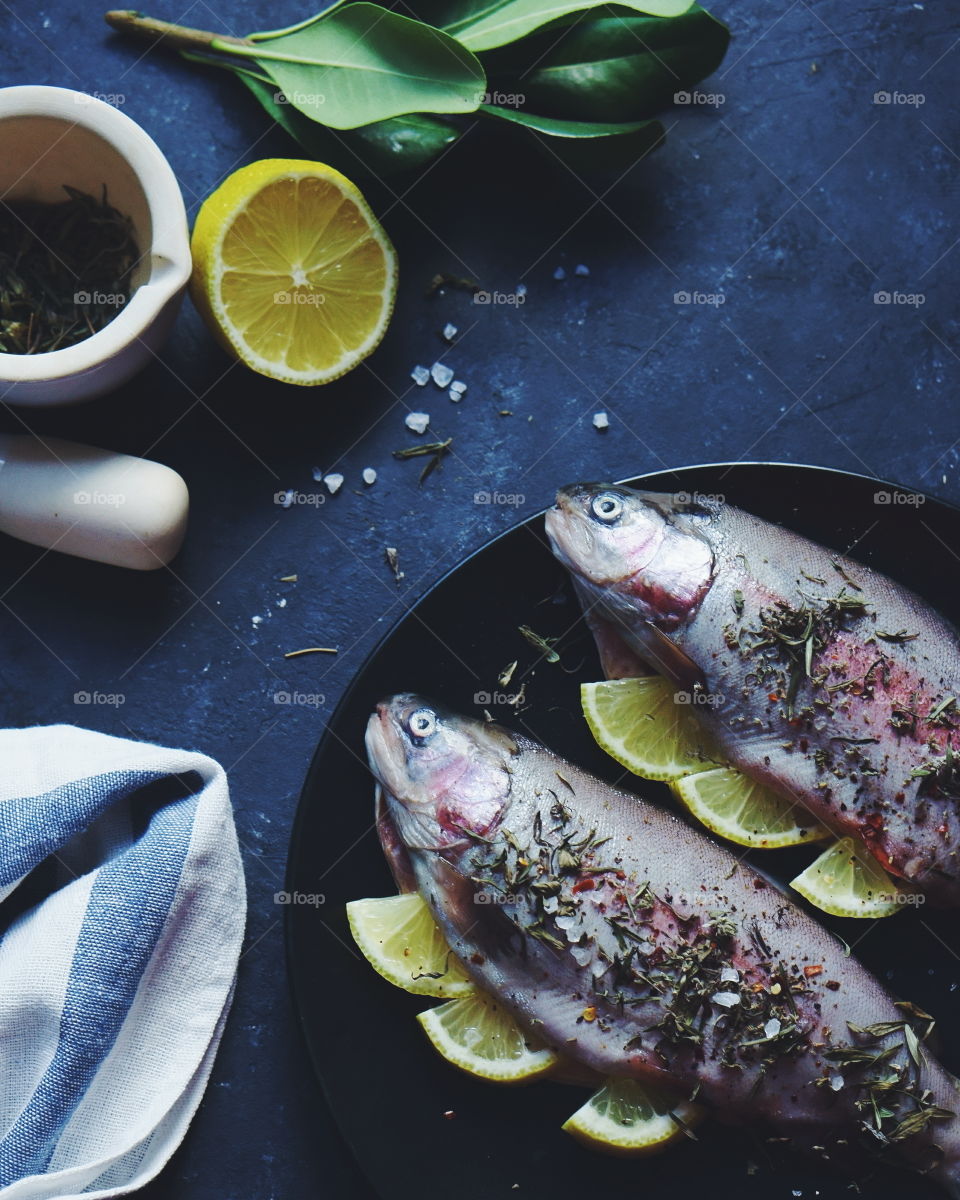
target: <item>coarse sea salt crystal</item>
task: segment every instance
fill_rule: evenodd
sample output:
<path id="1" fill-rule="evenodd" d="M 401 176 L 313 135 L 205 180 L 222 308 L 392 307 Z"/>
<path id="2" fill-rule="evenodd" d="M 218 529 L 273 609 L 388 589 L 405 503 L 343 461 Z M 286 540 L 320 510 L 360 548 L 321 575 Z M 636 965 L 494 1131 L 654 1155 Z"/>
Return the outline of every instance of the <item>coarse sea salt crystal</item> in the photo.
<path id="1" fill-rule="evenodd" d="M 563 281 L 566 277 L 566 271 L 562 266 L 558 266 L 553 273 L 553 279 L 557 281 Z"/>
<path id="2" fill-rule="evenodd" d="M 447 323 L 442 330 L 442 335 L 445 340 L 451 343 L 458 333 L 458 328 L 451 323 Z"/>
<path id="3" fill-rule="evenodd" d="M 323 481 L 328 490 L 331 495 L 335 494 L 341 487 L 344 481 L 344 476 L 339 473 L 333 473 L 325 476 Z"/>
<path id="4" fill-rule="evenodd" d="M 724 966 L 720 973 L 720 982 L 739 982 L 740 975 L 738 970 L 730 966 Z"/>
<path id="5" fill-rule="evenodd" d="M 450 386 L 451 390 L 462 395 L 467 391 L 467 385 L 464 381 L 454 380 Z"/>
<path id="6" fill-rule="evenodd" d="M 585 966 L 591 961 L 594 956 L 593 949 L 589 946 L 585 946 L 573 945 L 570 950 L 571 955 L 579 966 Z"/>
<path id="7" fill-rule="evenodd" d="M 322 469 L 318 467 L 314 467 L 311 472 L 313 481 L 316 482 L 321 482 L 323 478 L 324 473 Z"/>
<path id="8" fill-rule="evenodd" d="M 448 387 L 454 378 L 454 370 L 442 362 L 437 362 L 433 364 L 430 373 L 434 382 L 439 388 L 444 389 Z"/>
<path id="9" fill-rule="evenodd" d="M 832 1091 L 839 1091 L 843 1088 L 844 1084 L 843 1076 L 838 1073 L 831 1076 L 829 1082 Z"/>
<path id="10" fill-rule="evenodd" d="M 425 386 L 428 382 L 430 378 L 430 371 L 425 367 L 418 365 L 411 370 L 411 377 L 418 386 Z"/>
<path id="11" fill-rule="evenodd" d="M 730 1008 L 740 1004 L 740 998 L 737 994 L 729 992 L 717 992 L 710 997 L 713 1003 L 725 1008 Z"/>
<path id="12" fill-rule="evenodd" d="M 764 1026 L 764 1036 L 769 1039 L 776 1037 L 781 1032 L 781 1023 L 779 1019 L 775 1018 L 771 1018 Z"/>
<path id="13" fill-rule="evenodd" d="M 609 426 L 609 421 L 607 413 L 604 411 L 594 413 L 592 424 L 598 430 L 606 430 Z"/>
<path id="14" fill-rule="evenodd" d="M 590 275 L 590 270 L 585 264 L 578 264 L 575 269 L 574 275 L 581 277 L 585 277 Z"/>
<path id="15" fill-rule="evenodd" d="M 423 434 L 426 430 L 430 422 L 430 418 L 429 414 L 421 412 L 410 412 L 405 418 L 405 425 L 412 431 L 418 434 Z"/>
<path id="16" fill-rule="evenodd" d="M 525 297 L 527 294 L 527 284 L 521 283 L 516 286 L 515 295 L 518 297 Z"/>
<path id="17" fill-rule="evenodd" d="M 377 473 L 375 469 L 368 467 L 363 470 L 362 475 L 363 483 L 369 486 L 375 483 L 377 479 Z"/>
<path id="18" fill-rule="evenodd" d="M 567 931 L 573 928 L 573 927 L 576 922 L 576 917 L 572 915 L 561 915 L 556 918 L 556 926 L 562 930 Z"/>
<path id="19" fill-rule="evenodd" d="M 451 388 L 448 393 L 449 398 L 452 402 L 459 403 L 462 399 L 462 393 Z"/>

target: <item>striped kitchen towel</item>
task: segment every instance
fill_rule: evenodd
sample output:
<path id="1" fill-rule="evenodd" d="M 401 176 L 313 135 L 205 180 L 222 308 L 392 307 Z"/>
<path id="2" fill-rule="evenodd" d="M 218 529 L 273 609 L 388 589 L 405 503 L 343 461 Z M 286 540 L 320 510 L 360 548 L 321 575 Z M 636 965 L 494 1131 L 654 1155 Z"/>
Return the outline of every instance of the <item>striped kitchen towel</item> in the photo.
<path id="1" fill-rule="evenodd" d="M 134 1190 L 156 1174 L 178 1146 L 206 1087 L 233 991 L 246 913 L 243 875 L 224 770 L 200 753 L 166 749 L 66 725 L 0 730 L 0 1199 L 27 1200 L 117 1196 Z"/>

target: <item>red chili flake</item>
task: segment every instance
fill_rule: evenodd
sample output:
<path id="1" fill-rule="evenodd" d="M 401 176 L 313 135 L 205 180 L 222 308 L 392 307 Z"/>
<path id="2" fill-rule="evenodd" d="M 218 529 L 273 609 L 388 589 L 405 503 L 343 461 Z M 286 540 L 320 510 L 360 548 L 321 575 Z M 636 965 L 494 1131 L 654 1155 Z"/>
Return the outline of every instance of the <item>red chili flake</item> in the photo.
<path id="1" fill-rule="evenodd" d="M 947 835 L 948 831 L 948 827 L 945 823 L 941 823 L 937 828 L 937 833 L 941 835 Z"/>
<path id="2" fill-rule="evenodd" d="M 779 701 L 779 694 L 775 692 L 768 693 L 768 699 L 773 702 Z"/>
<path id="3" fill-rule="evenodd" d="M 470 961 L 477 965 L 483 965 L 485 961 L 484 957 L 480 954 L 478 952 L 474 952 L 471 956 Z"/>
<path id="4" fill-rule="evenodd" d="M 626 879 L 626 873 L 622 870 L 617 870 L 615 873 L 616 878 L 621 881 Z"/>
<path id="5" fill-rule="evenodd" d="M 899 802 L 903 802 L 905 799 L 905 792 L 900 791 L 895 794 L 895 801 Z"/>
<path id="6" fill-rule="evenodd" d="M 809 748 L 809 743 L 808 739 L 804 737 L 800 739 L 799 745 L 802 752 L 806 753 Z"/>
<path id="7" fill-rule="evenodd" d="M 456 1118 L 456 1114 L 455 1110 L 447 1110 L 442 1113 L 444 1119 L 451 1120 Z"/>
<path id="8" fill-rule="evenodd" d="M 822 973 L 824 969 L 823 964 L 812 964 L 803 967 L 803 973 L 806 978 L 812 978 Z"/>
<path id="9" fill-rule="evenodd" d="M 577 893 L 594 890 L 596 885 L 594 879 L 588 877 L 579 879 L 573 886 L 572 892 Z"/>
<path id="10" fill-rule="evenodd" d="M 835 980 L 827 980 L 824 985 L 827 988 L 832 991 L 838 991 L 841 986 L 840 982 Z"/>
<path id="11" fill-rule="evenodd" d="M 753 884 L 754 888 L 758 890 L 765 889 L 767 885 L 766 881 L 760 877 L 754 877 Z"/>

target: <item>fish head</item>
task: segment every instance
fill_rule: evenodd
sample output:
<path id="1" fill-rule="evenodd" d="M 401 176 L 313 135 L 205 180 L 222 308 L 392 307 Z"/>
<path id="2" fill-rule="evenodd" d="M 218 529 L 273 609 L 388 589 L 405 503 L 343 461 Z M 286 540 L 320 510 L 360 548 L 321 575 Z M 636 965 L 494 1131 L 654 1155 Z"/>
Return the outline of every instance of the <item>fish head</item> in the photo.
<path id="1" fill-rule="evenodd" d="M 713 550 L 702 526 L 712 509 L 692 502 L 687 495 L 643 492 L 617 484 L 581 483 L 561 488 L 554 507 L 546 514 L 546 531 L 556 557 L 572 572 L 583 600 L 626 629 L 641 621 L 650 622 L 665 632 L 678 628 L 696 612 L 713 579 L 715 564 Z"/>
<path id="2" fill-rule="evenodd" d="M 510 734 L 499 725 L 461 716 L 419 696 L 407 692 L 379 702 L 367 725 L 366 744 L 371 768 L 384 790 L 391 820 L 401 841 L 409 851 L 432 850 L 489 836 L 499 826 L 510 801 L 513 759 L 519 747 Z"/>

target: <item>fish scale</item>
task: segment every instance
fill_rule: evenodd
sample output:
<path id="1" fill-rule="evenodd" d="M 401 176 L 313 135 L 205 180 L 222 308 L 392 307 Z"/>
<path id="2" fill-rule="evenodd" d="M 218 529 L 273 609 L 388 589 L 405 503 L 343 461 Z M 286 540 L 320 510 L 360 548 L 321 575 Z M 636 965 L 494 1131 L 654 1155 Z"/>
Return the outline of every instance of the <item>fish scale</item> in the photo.
<path id="1" fill-rule="evenodd" d="M 508 1009 L 528 1034 L 574 1062 L 601 1074 L 665 1083 L 707 1105 L 725 1122 L 762 1122 L 768 1131 L 837 1164 L 855 1164 L 867 1154 L 895 1150 L 960 1195 L 960 1124 L 956 1081 L 912 1041 L 903 1011 L 841 945 L 777 888 L 677 817 L 595 779 L 527 737 L 442 710 L 405 694 L 379 705 L 366 734 L 371 766 L 384 791 L 380 825 L 390 822 L 385 848 L 429 904 L 443 933 L 476 984 Z M 870 1101 L 883 1098 L 879 1117 Z"/>

